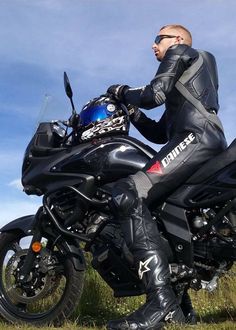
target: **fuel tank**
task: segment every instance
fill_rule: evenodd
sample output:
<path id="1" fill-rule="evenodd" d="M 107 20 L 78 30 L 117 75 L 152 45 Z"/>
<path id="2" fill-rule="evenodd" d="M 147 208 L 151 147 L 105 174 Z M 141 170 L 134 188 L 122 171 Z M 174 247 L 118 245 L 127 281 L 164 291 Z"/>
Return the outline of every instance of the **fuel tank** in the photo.
<path id="1" fill-rule="evenodd" d="M 30 156 L 23 166 L 22 183 L 26 191 L 28 188 L 28 194 L 36 194 L 40 195 L 67 185 L 84 183 L 86 190 L 95 183 L 98 185 L 111 182 L 134 173 L 143 168 L 147 161 L 156 153 L 152 148 L 133 138 L 128 136 L 118 135 L 119 136 L 106 137 L 98 139 L 69 148 L 65 150 L 53 150 L 53 153 L 41 154 L 35 154 Z"/>

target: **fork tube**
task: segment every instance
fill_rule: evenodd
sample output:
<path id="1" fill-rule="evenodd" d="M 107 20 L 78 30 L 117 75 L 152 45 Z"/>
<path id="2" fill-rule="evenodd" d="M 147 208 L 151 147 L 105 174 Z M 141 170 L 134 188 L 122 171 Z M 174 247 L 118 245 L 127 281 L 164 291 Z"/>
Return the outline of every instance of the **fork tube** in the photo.
<path id="1" fill-rule="evenodd" d="M 42 237 L 41 231 L 40 228 L 40 217 L 42 213 L 43 207 L 40 207 L 36 214 L 35 215 L 34 228 L 33 228 L 35 231 L 32 238 L 27 255 L 26 256 L 22 267 L 20 270 L 20 281 L 23 282 L 27 282 L 28 276 L 29 275 L 36 257 L 38 255 L 32 249 L 32 244 L 36 241 L 40 242 Z"/>

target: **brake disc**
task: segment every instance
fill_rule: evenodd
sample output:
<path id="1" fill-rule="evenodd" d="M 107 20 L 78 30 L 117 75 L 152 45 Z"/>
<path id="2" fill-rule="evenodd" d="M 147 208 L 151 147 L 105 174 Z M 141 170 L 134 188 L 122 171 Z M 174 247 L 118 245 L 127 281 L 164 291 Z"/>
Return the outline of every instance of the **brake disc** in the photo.
<path id="1" fill-rule="evenodd" d="M 21 303 L 28 304 L 39 300 L 43 298 L 52 293 L 52 289 L 55 289 L 58 279 L 54 271 L 46 272 L 45 271 L 47 268 L 47 260 L 44 253 L 44 258 L 41 259 L 40 262 L 33 265 L 32 271 L 30 273 L 26 282 L 22 283 L 19 279 L 20 269 L 28 252 L 28 249 L 23 249 L 16 252 L 9 260 L 6 266 L 5 273 L 5 284 L 6 292 L 11 300 L 15 303 Z M 40 269 L 44 268 L 43 273 Z"/>

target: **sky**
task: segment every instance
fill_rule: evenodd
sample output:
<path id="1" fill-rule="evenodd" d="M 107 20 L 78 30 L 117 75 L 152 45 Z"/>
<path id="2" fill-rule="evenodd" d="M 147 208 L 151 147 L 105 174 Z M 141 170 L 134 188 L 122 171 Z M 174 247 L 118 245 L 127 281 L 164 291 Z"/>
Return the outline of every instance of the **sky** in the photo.
<path id="1" fill-rule="evenodd" d="M 74 93 L 74 102 L 78 112 L 87 101 L 105 92 L 111 84 L 127 84 L 133 87 L 144 86 L 152 80 L 159 65 L 155 58 L 151 47 L 159 28 L 167 24 L 176 23 L 184 25 L 191 31 L 193 38 L 193 47 L 212 52 L 217 59 L 220 85 L 219 91 L 220 109 L 219 115 L 223 123 L 228 144 L 235 138 L 236 78 L 236 67 L 235 63 L 236 51 L 236 5 L 235 0 L 164 0 L 13 0 L 0 0 L 0 154 L 0 227 L 15 218 L 28 214 L 34 214 L 41 203 L 41 198 L 24 195 L 20 182 L 22 161 L 25 149 L 35 130 L 40 113 L 45 106 L 45 98 L 50 99 L 52 104 L 56 104 L 62 120 L 70 117 L 70 104 L 64 92 L 63 79 L 63 72 L 67 71 Z M 148 117 L 158 119 L 165 108 L 159 107 L 147 112 Z M 133 127 L 130 134 L 148 144 Z M 159 146 L 151 145 L 157 151 Z"/>

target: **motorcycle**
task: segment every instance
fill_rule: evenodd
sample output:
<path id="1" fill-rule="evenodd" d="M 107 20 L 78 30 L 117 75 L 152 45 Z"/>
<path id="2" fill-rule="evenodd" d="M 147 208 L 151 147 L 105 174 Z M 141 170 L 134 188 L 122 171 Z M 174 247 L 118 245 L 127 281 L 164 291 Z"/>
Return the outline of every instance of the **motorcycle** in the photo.
<path id="1" fill-rule="evenodd" d="M 12 221 L 0 229 L 0 313 L 3 318 L 13 323 L 19 322 L 37 325 L 53 324 L 61 325 L 65 319 L 69 318 L 78 304 L 83 290 L 84 276 L 86 269 L 84 251 L 91 253 L 91 265 L 113 290 L 115 297 L 133 296 L 144 294 L 144 289 L 135 269 L 132 255 L 126 245 L 120 228 L 110 207 L 111 189 L 116 181 L 142 169 L 145 165 L 156 153 L 153 149 L 124 132 L 110 129 L 112 121 L 107 122 L 102 135 L 94 138 L 90 130 L 86 134 L 86 139 L 82 140 L 83 133 L 79 124 L 80 120 L 73 103 L 73 95 L 69 80 L 65 72 L 64 77 L 65 90 L 72 106 L 72 116 L 66 121 L 41 122 L 37 129 L 25 152 L 22 169 L 22 183 L 26 194 L 42 196 L 42 205 L 34 215 L 27 215 Z M 179 299 L 186 288 L 191 288 L 195 290 L 205 289 L 209 291 L 216 289 L 218 278 L 230 270 L 236 258 L 236 138 L 227 149 L 206 163 L 164 201 L 150 204 L 150 210 L 161 234 L 161 238 L 169 261 L 172 285 Z M 128 120 L 127 109 L 114 101 L 107 104 L 111 112 L 119 108 L 114 120 L 127 119 L 126 128 L 128 132 Z"/>

